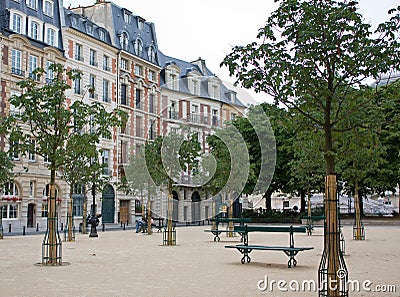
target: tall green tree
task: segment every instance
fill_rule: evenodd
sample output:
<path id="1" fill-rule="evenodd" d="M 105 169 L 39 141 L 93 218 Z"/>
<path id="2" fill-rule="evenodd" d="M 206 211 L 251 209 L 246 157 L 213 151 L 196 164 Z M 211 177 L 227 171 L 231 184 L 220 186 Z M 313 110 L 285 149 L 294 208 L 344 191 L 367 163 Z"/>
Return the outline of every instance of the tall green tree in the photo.
<path id="1" fill-rule="evenodd" d="M 337 272 L 338 268 L 346 269 L 339 245 L 339 226 L 337 212 L 335 150 L 334 133 L 353 129 L 364 124 L 361 117 L 353 117 L 354 121 L 348 121 L 349 116 L 359 113 L 366 99 L 361 96 L 355 99 L 349 90 L 358 88 L 362 93 L 366 88 L 364 84 L 366 78 L 371 77 L 378 79 L 380 75 L 394 69 L 400 69 L 400 43 L 395 34 L 400 30 L 400 8 L 391 10 L 391 19 L 379 25 L 374 35 L 370 24 L 365 23 L 361 14 L 357 12 L 357 1 L 317 0 L 280 0 L 278 9 L 267 20 L 265 27 L 260 29 L 257 37 L 260 42 L 253 42 L 245 46 L 236 46 L 222 62 L 244 87 L 253 89 L 257 92 L 265 92 L 273 97 L 276 101 L 302 114 L 304 118 L 323 130 L 326 179 L 326 229 L 324 233 L 324 251 L 320 262 L 319 277 L 320 284 L 326 284 L 331 281 L 343 284 L 347 278 L 339 279 Z M 320 293 L 329 296 L 339 296 L 346 295 L 347 291 L 325 285 L 320 289 Z"/>
<path id="2" fill-rule="evenodd" d="M 123 113 L 117 110 L 111 113 L 107 112 L 102 104 L 98 103 L 87 104 L 79 100 L 74 101 L 70 104 L 65 94 L 70 87 L 66 79 L 72 80 L 81 78 L 81 73 L 75 70 L 65 71 L 63 66 L 59 64 L 52 64 L 49 69 L 55 76 L 49 84 L 41 85 L 31 78 L 17 83 L 21 90 L 21 95 L 15 95 L 10 98 L 11 103 L 22 111 L 18 116 L 10 115 L 5 119 L 11 128 L 8 133 L 18 142 L 18 149 L 22 151 L 31 151 L 50 160 L 48 167 L 50 171 L 50 195 L 48 203 L 47 231 L 43 243 L 44 252 L 41 261 L 45 265 L 58 265 L 62 264 L 61 245 L 57 229 L 56 192 L 55 184 L 56 180 L 56 171 L 70 161 L 65 157 L 69 155 L 68 149 L 76 150 L 76 147 L 68 147 L 68 141 L 78 130 L 83 134 L 88 127 L 88 122 L 95 126 L 99 134 L 111 137 L 111 127 L 117 127 L 121 122 Z M 38 68 L 34 74 L 40 77 L 45 73 L 44 69 Z M 90 143 L 99 143 L 100 138 L 94 138 Z"/>
<path id="3" fill-rule="evenodd" d="M 172 207 L 173 203 L 172 192 L 174 184 L 180 183 L 181 174 L 188 171 L 197 172 L 198 162 L 201 152 L 201 148 L 196 136 L 197 135 L 188 135 L 186 139 L 182 134 L 171 133 L 163 137 L 159 136 L 153 142 L 147 142 L 144 149 L 146 166 L 150 176 L 155 185 L 158 186 L 166 191 L 168 196 L 167 201 L 168 206 L 167 221 L 167 245 L 173 245 L 172 228 Z"/>

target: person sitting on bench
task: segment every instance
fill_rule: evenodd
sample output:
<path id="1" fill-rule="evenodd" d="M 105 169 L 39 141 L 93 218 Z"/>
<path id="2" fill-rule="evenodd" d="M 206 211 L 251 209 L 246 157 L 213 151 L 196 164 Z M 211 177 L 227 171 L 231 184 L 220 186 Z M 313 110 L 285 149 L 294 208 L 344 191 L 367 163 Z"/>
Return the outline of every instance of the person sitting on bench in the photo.
<path id="1" fill-rule="evenodd" d="M 137 220 L 136 223 L 136 233 L 140 233 L 138 232 L 144 230 L 145 226 L 146 226 L 146 222 L 144 222 L 144 221 L 140 219 L 141 220 Z"/>

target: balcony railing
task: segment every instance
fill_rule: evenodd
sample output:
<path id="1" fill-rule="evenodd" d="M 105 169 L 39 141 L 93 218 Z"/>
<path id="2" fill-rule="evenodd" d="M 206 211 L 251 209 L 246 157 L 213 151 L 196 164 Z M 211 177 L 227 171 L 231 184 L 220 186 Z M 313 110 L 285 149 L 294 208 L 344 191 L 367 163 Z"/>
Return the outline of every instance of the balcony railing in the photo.
<path id="1" fill-rule="evenodd" d="M 11 70 L 12 74 L 14 74 L 20 76 L 24 76 L 25 74 L 25 72 L 18 68 L 12 67 L 12 72 Z"/>
<path id="2" fill-rule="evenodd" d="M 110 72 L 111 70 L 111 68 L 109 66 L 105 65 L 103 65 L 103 70 L 106 71 Z"/>
<path id="3" fill-rule="evenodd" d="M 75 55 L 75 60 L 79 61 L 84 62 L 84 58 L 80 55 Z"/>
<path id="4" fill-rule="evenodd" d="M 90 60 L 90 65 L 96 67 L 98 67 L 98 62 L 94 61 L 95 60 Z"/>
<path id="5" fill-rule="evenodd" d="M 109 95 L 103 95 L 103 102 L 111 103 L 109 102 L 111 102 L 111 98 L 109 97 L 107 96 Z"/>
<path id="6" fill-rule="evenodd" d="M 169 119 L 174 119 L 174 120 L 178 119 L 178 113 L 174 110 L 169 110 Z"/>
<path id="7" fill-rule="evenodd" d="M 29 73 L 29 78 L 33 79 L 31 80 L 39 81 L 39 76 L 37 74 Z"/>

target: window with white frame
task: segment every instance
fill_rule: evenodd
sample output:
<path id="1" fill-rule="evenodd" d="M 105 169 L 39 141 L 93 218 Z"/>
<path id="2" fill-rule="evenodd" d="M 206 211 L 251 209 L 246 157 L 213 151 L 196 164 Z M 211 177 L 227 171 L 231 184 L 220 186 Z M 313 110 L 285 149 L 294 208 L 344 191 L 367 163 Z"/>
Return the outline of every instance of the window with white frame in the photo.
<path id="1" fill-rule="evenodd" d="M 81 61 L 82 62 L 84 61 L 83 56 L 83 46 L 81 44 L 77 43 L 75 45 L 75 60 Z"/>
<path id="2" fill-rule="evenodd" d="M 38 4 L 38 0 L 26 0 L 26 3 L 27 7 L 32 9 L 37 10 Z"/>
<path id="3" fill-rule="evenodd" d="M 126 59 L 122 58 L 121 59 L 120 64 L 120 68 L 123 70 L 128 71 L 128 61 Z"/>
<path id="4" fill-rule="evenodd" d="M 21 115 L 21 111 L 20 108 L 15 106 L 11 103 L 10 104 L 10 115 L 18 116 Z M 20 96 L 21 94 L 20 92 L 12 90 L 11 93 L 11 97 L 14 96 Z"/>
<path id="5" fill-rule="evenodd" d="M 90 49 L 89 55 L 90 61 L 89 61 L 91 66 L 95 66 L 96 67 L 98 66 L 97 59 L 97 54 L 96 50 Z"/>
<path id="6" fill-rule="evenodd" d="M 143 67 L 137 64 L 135 64 L 134 71 L 135 75 L 139 76 L 143 76 Z"/>
<path id="7" fill-rule="evenodd" d="M 106 39 L 106 34 L 103 30 L 99 30 L 99 36 L 100 40 L 105 41 Z"/>
<path id="8" fill-rule="evenodd" d="M 103 70 L 108 71 L 110 71 L 109 62 L 109 57 L 105 55 L 103 57 Z"/>
<path id="9" fill-rule="evenodd" d="M 169 79 L 170 84 L 169 82 L 169 84 L 171 89 L 174 90 L 178 90 L 178 81 L 177 77 L 178 78 L 177 74 L 173 73 L 171 73 Z"/>
<path id="10" fill-rule="evenodd" d="M 155 50 L 153 46 L 150 46 L 148 50 L 148 54 L 149 60 L 150 62 L 155 63 L 156 61 L 156 55 Z"/>
<path id="11" fill-rule="evenodd" d="M 87 32 L 89 35 L 93 35 L 93 28 L 92 24 L 87 24 L 86 27 Z"/>
<path id="12" fill-rule="evenodd" d="M 52 46 L 56 46 L 56 32 L 55 30 L 51 28 L 47 28 L 46 33 L 47 33 L 46 38 L 46 43 Z"/>
<path id="13" fill-rule="evenodd" d="M 137 109 L 141 109 L 142 107 L 142 91 L 140 89 L 136 88 L 135 97 L 135 105 Z"/>
<path id="14" fill-rule="evenodd" d="M 34 55 L 29 55 L 29 77 L 35 80 L 37 80 L 37 76 L 33 74 L 33 71 L 37 69 L 38 67 L 38 57 Z"/>
<path id="15" fill-rule="evenodd" d="M 155 81 L 155 72 L 151 70 L 149 70 L 148 73 L 148 79 L 151 81 Z"/>
<path id="16" fill-rule="evenodd" d="M 3 190 L 4 195 L 9 196 L 15 197 L 19 197 L 19 191 L 18 187 L 15 183 L 11 182 L 6 182 L 8 183 L 5 183 Z"/>
<path id="17" fill-rule="evenodd" d="M 138 29 L 140 30 L 144 30 L 144 26 L 145 20 L 141 18 L 138 18 Z"/>
<path id="18" fill-rule="evenodd" d="M 17 141 L 15 141 L 10 144 L 9 153 L 10 157 L 14 160 L 19 160 L 19 154 L 18 150 L 19 142 Z"/>
<path id="19" fill-rule="evenodd" d="M 103 175 L 107 175 L 106 176 L 110 175 L 109 168 L 109 150 L 103 150 L 102 153 L 102 159 L 103 171 Z"/>
<path id="20" fill-rule="evenodd" d="M 143 43 L 140 39 L 136 39 L 134 46 L 134 50 L 136 55 L 141 56 L 142 56 L 143 50 Z"/>
<path id="21" fill-rule="evenodd" d="M 0 207 L 2 211 L 2 214 L 3 218 L 7 219 L 11 219 L 19 217 L 18 216 L 18 205 L 14 204 L 8 204 Z"/>
<path id="22" fill-rule="evenodd" d="M 25 75 L 24 74 L 22 70 L 22 54 L 20 50 L 14 49 L 12 51 L 12 73 L 21 76 Z"/>
<path id="23" fill-rule="evenodd" d="M 91 88 L 91 91 L 89 93 L 89 97 L 93 99 L 96 97 L 95 94 L 96 81 L 96 77 L 94 75 L 90 74 L 89 79 L 89 84 Z"/>
<path id="24" fill-rule="evenodd" d="M 44 8 L 43 6 L 44 14 L 50 17 L 53 17 L 54 6 L 53 1 L 49 0 L 45 0 L 44 3 Z"/>
<path id="25" fill-rule="evenodd" d="M 125 105 L 127 105 L 128 101 L 128 85 L 124 84 L 121 84 L 121 97 L 120 104 Z"/>
<path id="26" fill-rule="evenodd" d="M 29 37 L 34 38 L 32 39 L 38 40 L 39 38 L 39 30 L 40 26 L 37 22 L 33 21 L 31 21 L 30 24 Z"/>
<path id="27" fill-rule="evenodd" d="M 82 85 L 81 78 L 76 78 L 74 81 L 74 93 L 80 95 L 82 94 L 82 88 L 81 83 Z"/>
<path id="28" fill-rule="evenodd" d="M 33 162 L 37 161 L 36 160 L 35 149 L 36 151 L 36 141 L 32 139 L 30 142 L 30 144 L 28 152 L 28 161 Z"/>
<path id="29" fill-rule="evenodd" d="M 53 80 L 54 76 L 54 73 L 52 68 L 51 70 L 51 65 L 53 65 L 53 62 L 49 61 L 47 61 L 46 64 L 46 82 L 51 82 Z"/>
<path id="30" fill-rule="evenodd" d="M 29 197 L 35 197 L 36 193 L 36 181 L 32 180 L 30 182 L 29 193 Z"/>
<path id="31" fill-rule="evenodd" d="M 110 89 L 110 82 L 108 80 L 104 79 L 103 80 L 103 102 L 109 102 L 111 101 L 109 97 Z"/>
<path id="32" fill-rule="evenodd" d="M 44 163 L 47 164 L 51 163 L 50 157 L 46 154 L 44 154 L 43 160 L 44 158 Z"/>
<path id="33" fill-rule="evenodd" d="M 84 185 L 78 183 L 74 185 L 73 190 L 72 199 L 73 197 L 73 215 L 76 216 L 82 216 L 83 214 L 84 194 Z"/>
<path id="34" fill-rule="evenodd" d="M 125 32 L 120 35 L 120 44 L 122 49 L 124 50 L 128 50 L 128 36 Z"/>
<path id="35" fill-rule="evenodd" d="M 147 112 L 151 113 L 154 113 L 155 109 L 154 111 L 154 95 L 152 94 L 150 94 L 148 98 L 149 104 L 149 111 Z"/>
<path id="36" fill-rule="evenodd" d="M 128 24 L 132 23 L 131 22 L 131 15 L 128 11 L 124 10 L 123 14 L 124 22 Z"/>
<path id="37" fill-rule="evenodd" d="M 11 26 L 11 30 L 17 33 L 22 34 L 23 20 L 22 16 L 18 14 L 14 13 L 12 16 L 11 21 L 12 19 Z"/>
<path id="38" fill-rule="evenodd" d="M 197 80 L 193 80 L 192 82 L 193 86 L 193 94 L 198 95 L 200 94 L 199 89 L 199 84 Z"/>

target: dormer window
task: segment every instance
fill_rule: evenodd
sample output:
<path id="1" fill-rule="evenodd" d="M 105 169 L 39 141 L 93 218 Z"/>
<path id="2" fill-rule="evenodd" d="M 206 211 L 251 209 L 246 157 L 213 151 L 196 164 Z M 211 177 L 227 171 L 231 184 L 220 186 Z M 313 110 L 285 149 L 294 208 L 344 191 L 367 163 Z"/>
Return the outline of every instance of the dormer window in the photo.
<path id="1" fill-rule="evenodd" d="M 128 11 L 124 10 L 123 14 L 124 22 L 128 24 L 132 23 L 131 22 L 131 15 Z"/>
<path id="2" fill-rule="evenodd" d="M 199 84 L 197 80 L 193 80 L 193 94 L 198 95 L 199 95 Z"/>
<path id="3" fill-rule="evenodd" d="M 139 17 L 138 20 L 138 29 L 140 30 L 144 30 L 144 26 L 145 20 Z"/>
<path id="4" fill-rule="evenodd" d="M 106 41 L 106 34 L 103 30 L 99 30 L 99 36 L 100 40 L 105 41 Z"/>
<path id="5" fill-rule="evenodd" d="M 93 26 L 91 24 L 87 24 L 86 29 L 87 29 L 87 33 L 90 35 L 93 35 Z"/>
<path id="6" fill-rule="evenodd" d="M 149 60 L 150 62 L 155 63 L 156 59 L 156 55 L 155 51 L 154 46 L 150 46 L 148 50 L 148 54 Z"/>
<path id="7" fill-rule="evenodd" d="M 169 80 L 170 84 L 170 88 L 174 90 L 178 90 L 178 82 L 177 75 L 173 73 L 171 75 L 170 73 L 170 78 Z"/>
<path id="8" fill-rule="evenodd" d="M 125 32 L 121 34 L 120 37 L 120 44 L 122 49 L 124 50 L 128 50 L 128 37 L 126 33 Z"/>
<path id="9" fill-rule="evenodd" d="M 71 23 L 73 27 L 78 27 L 78 19 L 76 17 L 72 17 L 71 19 Z"/>
<path id="10" fill-rule="evenodd" d="M 44 14 L 50 17 L 53 17 L 53 12 L 54 8 L 53 10 L 54 5 L 52 0 L 45 0 L 44 2 L 44 6 L 43 8 Z"/>
<path id="11" fill-rule="evenodd" d="M 140 39 L 136 39 L 134 46 L 134 50 L 136 55 L 141 56 L 143 52 L 143 43 Z"/>
<path id="12" fill-rule="evenodd" d="M 12 16 L 11 28 L 12 30 L 13 31 L 20 34 L 22 33 L 22 31 L 21 29 L 23 26 L 22 16 L 18 14 L 14 13 Z"/>
<path id="13" fill-rule="evenodd" d="M 37 10 L 38 5 L 38 1 L 36 0 L 26 0 L 26 3 L 27 7 L 32 9 Z"/>

